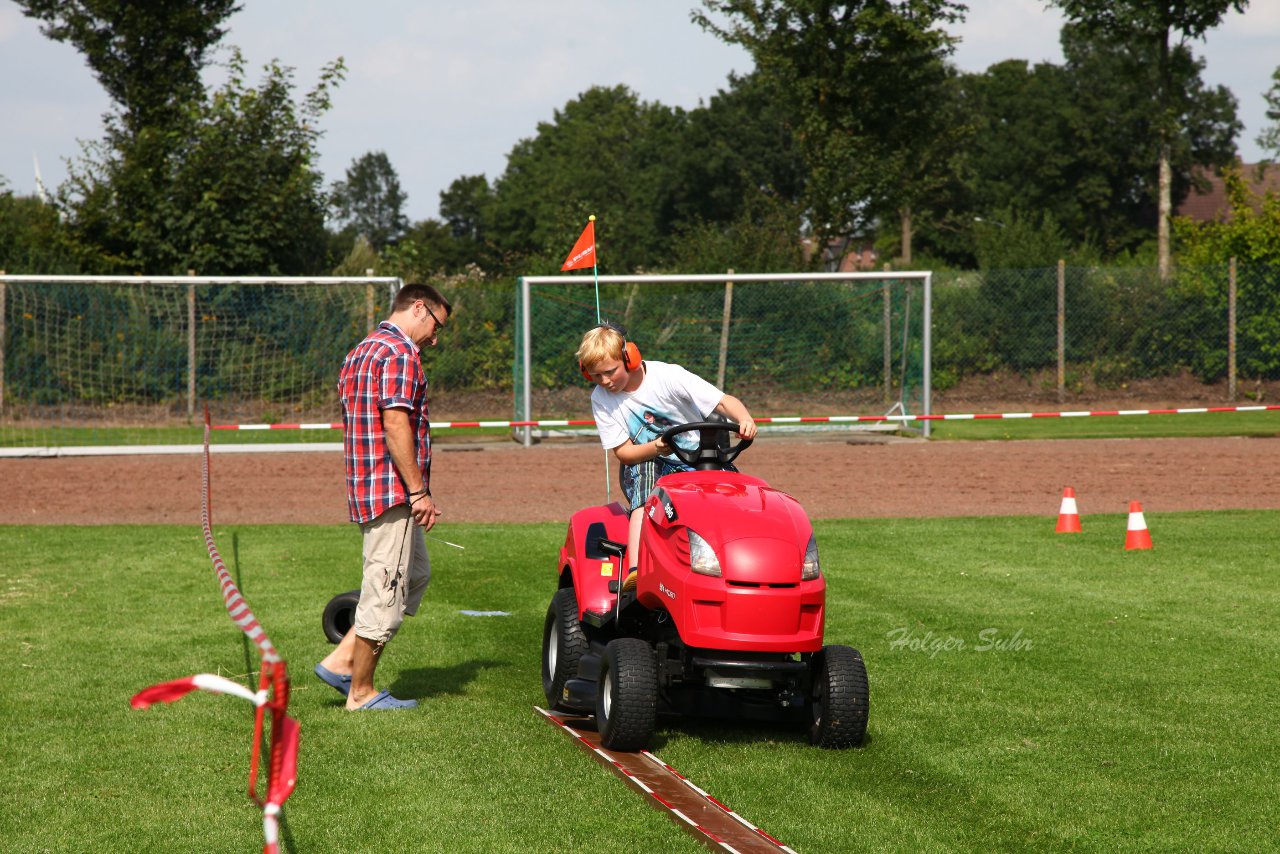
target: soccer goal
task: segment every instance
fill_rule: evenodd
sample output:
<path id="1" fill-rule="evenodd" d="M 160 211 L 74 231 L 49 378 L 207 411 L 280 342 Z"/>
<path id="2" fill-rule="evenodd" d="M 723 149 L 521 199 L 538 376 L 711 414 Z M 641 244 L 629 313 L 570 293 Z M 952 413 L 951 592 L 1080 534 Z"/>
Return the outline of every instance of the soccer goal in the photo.
<path id="1" fill-rule="evenodd" d="M 549 420 L 589 413 L 588 391 L 573 357 L 583 332 L 597 323 L 597 291 L 600 318 L 621 324 L 646 357 L 680 364 L 743 400 L 757 418 L 814 417 L 856 414 L 930 415 L 931 381 L 931 272 L 886 272 L 882 273 L 801 273 L 694 275 L 528 276 L 520 279 L 517 298 L 514 367 L 514 414 L 517 421 Z M 854 429 L 863 425 L 815 421 L 793 425 L 797 429 Z M 524 426 L 519 435 L 526 444 L 547 432 Z M 880 426 L 895 430 L 909 421 Z"/>
<path id="2" fill-rule="evenodd" d="M 107 453 L 121 446 L 136 454 L 199 447 L 203 402 L 209 402 L 216 423 L 333 421 L 337 410 L 336 369 L 345 355 L 385 313 L 402 280 L 389 277 L 342 277 L 60 276 L 0 275 L 0 455 L 53 455 L 69 453 Z M 311 439 L 294 430 L 292 436 L 271 436 L 278 440 Z"/>

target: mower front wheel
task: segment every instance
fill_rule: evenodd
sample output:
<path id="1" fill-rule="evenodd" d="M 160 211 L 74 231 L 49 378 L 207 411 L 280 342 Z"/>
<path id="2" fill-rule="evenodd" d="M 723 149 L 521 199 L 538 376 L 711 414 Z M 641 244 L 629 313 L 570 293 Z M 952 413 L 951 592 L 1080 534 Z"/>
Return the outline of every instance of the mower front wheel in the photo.
<path id="1" fill-rule="evenodd" d="M 857 746 L 864 741 L 869 715 L 869 687 L 864 661 L 856 649 L 839 645 L 830 645 L 823 648 L 812 660 L 812 686 L 810 692 L 810 743 L 823 748 L 836 749 Z"/>
<path id="2" fill-rule="evenodd" d="M 596 721 L 601 743 L 605 748 L 622 751 L 641 750 L 648 744 L 655 730 L 658 688 L 657 667 L 653 652 L 647 642 L 636 638 L 613 639 L 607 646 L 600 670 L 596 706 Z"/>
<path id="3" fill-rule="evenodd" d="M 547 701 L 551 710 L 566 709 L 561 703 L 565 682 L 577 675 L 579 661 L 588 648 L 588 643 L 579 621 L 578 605 L 573 588 L 562 588 L 557 591 L 549 606 L 544 624 L 542 652 L 542 681 Z"/>

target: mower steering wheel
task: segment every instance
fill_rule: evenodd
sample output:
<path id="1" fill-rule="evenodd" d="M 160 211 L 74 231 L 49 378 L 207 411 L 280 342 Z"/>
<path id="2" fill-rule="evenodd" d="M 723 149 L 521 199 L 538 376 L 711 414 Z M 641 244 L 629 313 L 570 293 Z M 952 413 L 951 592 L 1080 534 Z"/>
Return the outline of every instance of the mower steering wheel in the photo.
<path id="1" fill-rule="evenodd" d="M 694 430 L 705 431 L 737 432 L 739 425 L 731 421 L 701 421 L 675 425 L 664 430 L 661 434 L 662 441 L 669 445 L 673 453 L 681 462 L 698 470 L 710 470 L 714 468 L 723 468 L 732 462 L 739 454 L 753 443 L 753 439 L 741 438 L 737 445 L 728 448 L 706 447 L 706 442 L 700 442 L 700 447 L 692 451 L 686 450 L 675 443 L 674 436 Z"/>

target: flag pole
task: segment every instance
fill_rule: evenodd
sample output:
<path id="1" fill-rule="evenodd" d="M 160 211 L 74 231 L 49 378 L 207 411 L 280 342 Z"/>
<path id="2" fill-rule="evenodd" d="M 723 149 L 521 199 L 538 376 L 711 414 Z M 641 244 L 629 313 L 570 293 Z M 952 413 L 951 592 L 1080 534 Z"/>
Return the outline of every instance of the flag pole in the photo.
<path id="1" fill-rule="evenodd" d="M 598 248 L 593 253 L 593 280 L 595 292 L 595 303 L 597 319 L 597 324 L 602 324 L 601 305 L 598 276 Z M 611 495 L 611 481 L 608 449 L 603 449 L 606 486 L 605 504 L 608 505 Z M 593 213 L 589 218 L 589 224 L 592 229 L 593 246 L 595 242 L 594 222 L 596 218 Z"/>
<path id="2" fill-rule="evenodd" d="M 561 267 L 562 272 L 586 267 L 582 263 L 589 252 L 591 256 L 595 295 L 596 321 L 599 326 L 603 324 L 599 286 L 598 263 L 594 225 L 597 216 L 591 214 L 585 227 Z M 608 449 L 604 449 L 604 456 L 606 487 L 605 503 L 608 504 L 611 492 L 611 483 L 609 469 Z"/>
<path id="3" fill-rule="evenodd" d="M 597 319 L 597 325 L 602 322 L 598 275 L 598 250 L 593 252 L 593 279 L 595 291 L 595 303 Z M 594 214 L 589 215 L 589 224 L 592 224 L 592 235 L 594 244 L 594 228 L 593 224 L 596 218 Z"/>

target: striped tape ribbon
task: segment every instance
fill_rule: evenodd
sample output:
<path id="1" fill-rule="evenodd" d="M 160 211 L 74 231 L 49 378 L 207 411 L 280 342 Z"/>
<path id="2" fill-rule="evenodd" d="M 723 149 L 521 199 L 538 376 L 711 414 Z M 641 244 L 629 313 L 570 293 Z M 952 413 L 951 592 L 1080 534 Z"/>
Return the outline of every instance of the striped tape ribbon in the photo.
<path id="1" fill-rule="evenodd" d="M 788 416 L 763 417 L 755 419 L 757 424 L 847 423 L 990 420 L 1158 415 L 1175 415 L 1217 413 L 1242 413 L 1280 410 L 1280 405 L 1248 405 L 1242 406 L 1169 408 L 1117 410 L 1098 410 L 992 413 L 869 415 Z M 541 420 L 500 420 L 432 422 L 431 429 L 470 428 L 495 428 L 596 426 L 593 419 L 547 419 Z M 315 423 L 223 424 L 211 426 L 215 430 L 342 430 L 342 423 Z"/>

